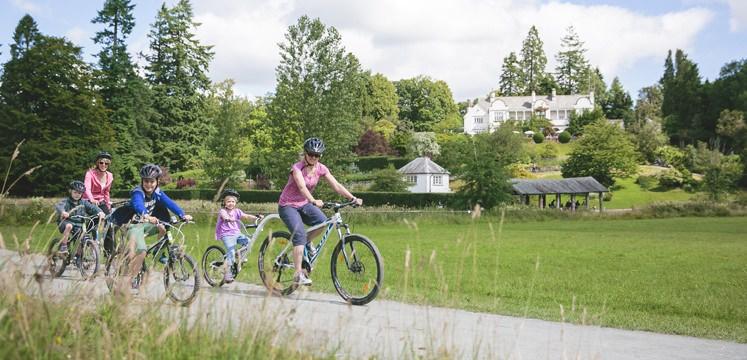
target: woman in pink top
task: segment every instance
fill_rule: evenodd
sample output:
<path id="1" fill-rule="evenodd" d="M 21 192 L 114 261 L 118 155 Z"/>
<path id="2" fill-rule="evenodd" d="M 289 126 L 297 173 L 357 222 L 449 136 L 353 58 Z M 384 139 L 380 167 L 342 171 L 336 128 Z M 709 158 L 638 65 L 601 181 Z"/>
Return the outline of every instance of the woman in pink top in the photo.
<path id="1" fill-rule="evenodd" d="M 362 200 L 355 197 L 342 185 L 332 175 L 326 166 L 318 162 L 325 149 L 324 143 L 319 138 L 310 138 L 305 141 L 303 146 L 304 150 L 303 158 L 291 167 L 289 179 L 280 196 L 279 203 L 279 215 L 292 234 L 292 241 L 294 246 L 293 253 L 295 269 L 294 283 L 301 285 L 311 285 L 312 281 L 307 277 L 302 268 L 302 262 L 304 247 L 309 242 L 304 224 L 311 226 L 324 222 L 327 218 L 320 209 L 323 205 L 323 201 L 314 198 L 312 194 L 320 178 L 324 178 L 337 193 L 362 206 Z"/>
<path id="2" fill-rule="evenodd" d="M 113 181 L 113 174 L 108 170 L 112 160 L 111 154 L 105 151 L 100 151 L 95 159 L 94 166 L 86 172 L 84 180 L 86 191 L 83 197 L 99 207 L 108 215 L 111 210 L 110 192 Z"/>

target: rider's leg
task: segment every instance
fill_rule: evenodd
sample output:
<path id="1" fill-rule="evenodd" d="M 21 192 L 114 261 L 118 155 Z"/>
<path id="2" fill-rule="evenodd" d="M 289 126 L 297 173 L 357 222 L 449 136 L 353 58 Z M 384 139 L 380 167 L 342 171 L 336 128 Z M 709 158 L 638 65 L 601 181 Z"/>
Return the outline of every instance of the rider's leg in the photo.
<path id="1" fill-rule="evenodd" d="M 307 225 L 312 226 L 320 224 L 327 220 L 326 215 L 317 207 L 310 203 L 308 203 L 299 209 L 303 222 Z M 326 229 L 322 227 L 317 229 L 307 232 L 306 236 L 308 244 L 311 248 L 313 239 Z"/>
<path id="2" fill-rule="evenodd" d="M 73 228 L 73 224 L 69 222 L 65 221 L 61 224 L 60 223 L 60 228 L 62 235 L 60 242 L 62 245 L 66 245 L 68 241 Z"/>
<path id="3" fill-rule="evenodd" d="M 224 282 L 229 283 L 233 282 L 232 268 L 236 254 L 237 235 L 228 235 L 221 238 L 227 251 L 225 260 L 224 265 Z"/>
<path id="4" fill-rule="evenodd" d="M 291 238 L 293 245 L 293 257 L 296 276 L 303 273 L 302 262 L 304 247 L 307 241 L 305 229 L 302 218 L 300 213 L 300 209 L 297 209 L 290 206 L 279 206 L 279 214 L 281 218 L 290 231 L 291 233 Z"/>

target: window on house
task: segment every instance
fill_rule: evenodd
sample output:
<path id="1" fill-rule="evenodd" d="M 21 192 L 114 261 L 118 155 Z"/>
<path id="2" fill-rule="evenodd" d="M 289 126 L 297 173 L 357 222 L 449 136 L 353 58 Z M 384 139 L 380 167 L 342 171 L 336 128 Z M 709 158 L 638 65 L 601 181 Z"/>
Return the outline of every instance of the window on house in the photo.
<path id="1" fill-rule="evenodd" d="M 417 176 L 415 175 L 407 175 L 404 180 L 408 183 L 408 184 L 413 185 L 417 184 Z"/>
<path id="2" fill-rule="evenodd" d="M 441 175 L 433 175 L 432 178 L 432 185 L 436 185 L 439 186 L 443 185 L 443 176 Z"/>
<path id="3" fill-rule="evenodd" d="M 475 124 L 483 124 L 483 117 L 475 117 Z"/>
<path id="4" fill-rule="evenodd" d="M 559 111 L 554 110 L 550 111 L 550 119 L 553 120 L 557 120 L 558 118 L 558 112 Z"/>
<path id="5" fill-rule="evenodd" d="M 566 115 L 567 111 L 565 110 L 561 110 L 559 111 L 558 112 L 558 119 L 560 120 L 564 120 L 566 119 Z"/>
<path id="6" fill-rule="evenodd" d="M 503 121 L 505 118 L 505 112 L 501 111 L 495 113 L 495 120 L 498 121 Z"/>
<path id="7" fill-rule="evenodd" d="M 525 120 L 527 120 L 531 119 L 532 115 L 532 112 L 530 111 L 526 111 L 524 112 Z"/>
<path id="8" fill-rule="evenodd" d="M 518 119 L 517 118 L 516 113 L 515 111 L 511 111 L 510 113 L 509 111 L 509 119 L 514 120 Z"/>

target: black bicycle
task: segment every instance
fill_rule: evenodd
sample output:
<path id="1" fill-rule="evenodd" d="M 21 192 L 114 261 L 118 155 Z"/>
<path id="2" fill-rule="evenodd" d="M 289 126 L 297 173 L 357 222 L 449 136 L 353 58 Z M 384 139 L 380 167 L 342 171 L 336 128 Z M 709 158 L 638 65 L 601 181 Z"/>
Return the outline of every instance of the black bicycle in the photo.
<path id="1" fill-rule="evenodd" d="M 61 238 L 54 238 L 48 246 L 47 253 L 47 258 L 48 268 L 53 277 L 61 277 L 67 268 L 71 263 L 75 265 L 84 280 L 90 279 L 95 275 L 98 270 L 99 264 L 99 256 L 97 234 L 95 223 L 97 215 L 90 216 L 72 215 L 70 219 L 80 219 L 82 222 L 80 227 L 75 227 L 69 238 L 67 252 L 59 252 Z M 78 205 L 69 211 L 71 213 L 82 207 L 82 205 Z"/>
<path id="2" fill-rule="evenodd" d="M 195 260 L 184 251 L 185 236 L 181 228 L 186 224 L 195 222 L 172 219 L 172 222 L 158 222 L 166 227 L 166 234 L 147 249 L 146 258 L 150 255 L 153 264 L 160 263 L 164 264 L 163 276 L 164 284 L 168 297 L 174 302 L 183 306 L 188 306 L 195 300 L 199 290 L 200 282 L 199 272 Z M 118 245 L 106 265 L 107 286 L 113 291 L 118 279 L 126 274 L 129 269 L 129 262 L 130 258 L 126 228 L 116 237 Z M 131 288 L 139 289 L 149 269 L 146 260 L 137 275 L 132 278 Z M 176 242 L 172 233 L 176 233 Z"/>
<path id="3" fill-rule="evenodd" d="M 365 305 L 376 297 L 382 285 L 384 273 L 382 256 L 374 243 L 363 235 L 350 233 L 349 226 L 343 222 L 340 209 L 349 206 L 355 206 L 355 201 L 345 203 L 325 202 L 323 208 L 334 210 L 334 215 L 322 223 L 307 229 L 307 233 L 326 227 L 321 240 L 317 245 L 312 256 L 305 248 L 302 268 L 308 273 L 312 272 L 313 265 L 320 255 L 323 247 L 329 238 L 333 228 L 337 230 L 339 241 L 331 253 L 331 276 L 334 287 L 343 299 L 354 305 Z M 268 236 L 261 245 L 258 260 L 259 274 L 266 288 L 272 293 L 278 295 L 288 295 L 295 291 L 299 285 L 294 283 L 293 245 L 291 241 L 291 235 L 285 231 L 277 231 Z"/>

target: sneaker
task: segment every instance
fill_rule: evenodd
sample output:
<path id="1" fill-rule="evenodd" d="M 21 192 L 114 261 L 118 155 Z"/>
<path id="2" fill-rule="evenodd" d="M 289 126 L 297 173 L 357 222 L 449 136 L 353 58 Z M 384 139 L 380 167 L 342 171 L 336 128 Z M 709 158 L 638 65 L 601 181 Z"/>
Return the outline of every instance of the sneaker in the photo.
<path id="1" fill-rule="evenodd" d="M 66 244 L 61 244 L 59 247 L 58 252 L 61 253 L 67 253 L 68 251 L 68 245 Z"/>
<path id="2" fill-rule="evenodd" d="M 311 242 L 309 242 L 306 244 L 306 248 L 307 252 L 309 258 L 313 258 L 316 254 L 316 249 Z"/>
<path id="3" fill-rule="evenodd" d="M 232 283 L 234 280 L 234 278 L 231 271 L 229 271 L 224 274 L 223 282 L 227 284 Z"/>
<path id="4" fill-rule="evenodd" d="M 308 286 L 312 285 L 312 280 L 307 277 L 304 273 L 299 273 L 295 275 L 294 280 L 294 284 L 299 285 L 303 285 Z"/>

